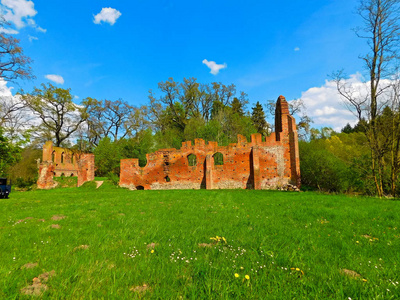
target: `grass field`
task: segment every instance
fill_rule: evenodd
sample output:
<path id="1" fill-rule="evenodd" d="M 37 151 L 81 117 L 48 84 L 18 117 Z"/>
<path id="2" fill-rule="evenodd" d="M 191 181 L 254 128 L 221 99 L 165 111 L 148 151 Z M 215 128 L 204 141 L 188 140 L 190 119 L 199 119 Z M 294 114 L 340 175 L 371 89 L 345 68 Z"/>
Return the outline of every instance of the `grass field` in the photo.
<path id="1" fill-rule="evenodd" d="M 300 193 L 239 190 L 132 191 L 116 188 L 107 182 L 97 190 L 92 182 L 80 188 L 67 188 L 48 191 L 12 192 L 10 199 L 0 199 L 0 299 L 25 299 L 36 293 L 42 298 L 61 299 L 232 299 L 400 299 L 400 201 L 328 195 L 306 192 Z"/>

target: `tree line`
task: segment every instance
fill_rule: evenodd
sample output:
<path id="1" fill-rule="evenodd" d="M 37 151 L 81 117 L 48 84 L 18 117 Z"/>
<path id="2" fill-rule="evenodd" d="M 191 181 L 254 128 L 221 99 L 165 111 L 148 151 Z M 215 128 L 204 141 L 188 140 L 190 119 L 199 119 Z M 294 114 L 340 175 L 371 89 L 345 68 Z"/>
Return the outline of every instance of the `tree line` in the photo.
<path id="1" fill-rule="evenodd" d="M 185 78 L 181 83 L 170 78 L 159 83 L 157 91 L 150 91 L 147 104 L 140 107 L 135 107 L 121 99 L 115 100 L 87 98 L 76 104 L 69 88 L 64 89 L 48 84 L 43 84 L 29 93 L 23 92 L 17 95 L 18 101 L 1 97 L 0 102 L 0 176 L 8 174 L 30 183 L 35 181 L 35 161 L 41 152 L 37 150 L 46 140 L 52 140 L 57 145 L 95 153 L 97 175 L 114 177 L 119 175 L 119 162 L 121 158 L 136 157 L 142 166 L 146 164 L 146 154 L 161 148 L 180 148 L 182 141 L 199 138 L 225 145 L 236 141 L 237 133 L 249 138 L 252 133 L 258 132 L 267 137 L 274 130 L 266 121 L 266 114 L 274 114 L 275 101 L 258 102 L 250 109 L 248 96 L 243 92 L 237 92 L 235 85 L 216 82 L 208 84 L 199 83 L 195 78 Z M 289 101 L 290 113 L 296 114 L 298 122 L 301 175 L 304 188 L 315 189 L 332 192 L 347 192 L 381 196 L 398 196 L 400 192 L 400 83 L 398 58 L 400 30 L 399 0 L 361 0 L 357 11 L 364 25 L 355 30 L 357 36 L 366 42 L 370 50 L 360 56 L 365 66 L 365 81 L 361 88 L 355 88 L 348 80 L 343 70 L 332 73 L 332 77 L 345 104 L 359 121 L 355 126 L 346 125 L 338 134 L 330 128 L 311 128 L 312 120 L 307 116 L 304 103 L 301 99 Z M 6 81 L 33 78 L 29 58 L 24 55 L 18 40 L 3 31 L 0 35 L 0 77 Z M 2 22 L 3 27 L 8 25 Z"/>

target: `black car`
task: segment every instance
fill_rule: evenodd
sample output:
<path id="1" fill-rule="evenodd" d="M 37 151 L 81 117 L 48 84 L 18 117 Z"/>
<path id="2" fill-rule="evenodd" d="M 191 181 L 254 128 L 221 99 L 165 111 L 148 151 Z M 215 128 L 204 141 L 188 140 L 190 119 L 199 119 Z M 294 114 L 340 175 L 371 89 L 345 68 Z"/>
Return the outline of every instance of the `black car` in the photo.
<path id="1" fill-rule="evenodd" d="M 11 192 L 11 181 L 8 181 L 7 178 L 0 178 L 0 198 L 8 198 L 8 197 Z M 10 184 L 7 184 L 8 183 Z"/>

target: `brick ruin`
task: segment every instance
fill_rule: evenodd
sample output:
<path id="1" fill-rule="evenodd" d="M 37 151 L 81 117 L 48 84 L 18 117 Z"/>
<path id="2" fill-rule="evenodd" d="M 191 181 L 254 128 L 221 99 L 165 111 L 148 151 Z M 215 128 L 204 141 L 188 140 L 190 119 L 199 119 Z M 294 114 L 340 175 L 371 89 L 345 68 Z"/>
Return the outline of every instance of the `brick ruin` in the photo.
<path id="1" fill-rule="evenodd" d="M 53 177 L 59 177 L 63 176 L 67 177 L 76 176 L 78 177 L 78 182 L 77 187 L 81 186 L 85 182 L 94 180 L 94 174 L 95 168 L 94 159 L 94 155 L 90 154 L 73 151 L 69 149 L 58 147 L 54 147 L 52 142 L 48 140 L 43 147 L 43 158 L 39 168 L 39 177 L 37 183 L 39 189 L 49 189 L 53 188 L 58 184 L 53 179 Z"/>
<path id="2" fill-rule="evenodd" d="M 275 115 L 275 131 L 263 141 L 261 134 L 252 134 L 250 144 L 243 135 L 238 135 L 238 142 L 225 146 L 218 146 L 217 142 L 210 142 L 206 145 L 204 139 L 196 139 L 194 145 L 189 141 L 182 143 L 181 149 L 163 149 L 146 155 L 147 163 L 145 167 L 139 167 L 139 159 L 121 159 L 120 186 L 134 190 L 149 189 L 153 190 L 162 189 L 274 189 L 292 185 L 300 187 L 300 174 L 298 140 L 295 120 L 289 113 L 288 103 L 282 95 L 277 99 Z"/>

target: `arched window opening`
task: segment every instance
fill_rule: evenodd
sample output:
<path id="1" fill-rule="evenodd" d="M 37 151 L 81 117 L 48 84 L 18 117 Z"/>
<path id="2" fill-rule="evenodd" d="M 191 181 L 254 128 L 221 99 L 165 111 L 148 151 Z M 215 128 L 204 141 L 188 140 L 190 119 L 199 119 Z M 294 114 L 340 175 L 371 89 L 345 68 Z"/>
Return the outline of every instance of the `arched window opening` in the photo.
<path id="1" fill-rule="evenodd" d="M 166 182 L 170 182 L 171 180 L 169 176 L 166 176 L 165 179 Z"/>
<path id="2" fill-rule="evenodd" d="M 52 154 L 52 162 L 55 162 L 55 151 L 53 151 Z"/>
<path id="3" fill-rule="evenodd" d="M 136 186 L 136 189 L 139 190 L 144 190 L 144 187 L 142 186 Z"/>
<path id="4" fill-rule="evenodd" d="M 139 167 L 145 167 L 147 164 L 147 158 L 139 158 Z"/>
<path id="5" fill-rule="evenodd" d="M 214 165 L 223 165 L 224 163 L 223 158 L 223 154 L 219 152 L 218 152 L 213 155 L 214 161 Z"/>
<path id="6" fill-rule="evenodd" d="M 65 154 L 66 153 L 62 152 L 61 157 L 61 163 L 64 163 L 64 158 Z"/>
<path id="7" fill-rule="evenodd" d="M 187 158 L 188 160 L 188 165 L 191 166 L 196 166 L 197 164 L 197 158 L 194 154 L 190 154 L 190 156 L 189 154 Z"/>
<path id="8" fill-rule="evenodd" d="M 74 175 L 72 172 L 70 176 L 73 177 Z"/>

